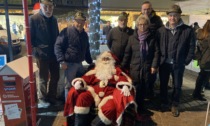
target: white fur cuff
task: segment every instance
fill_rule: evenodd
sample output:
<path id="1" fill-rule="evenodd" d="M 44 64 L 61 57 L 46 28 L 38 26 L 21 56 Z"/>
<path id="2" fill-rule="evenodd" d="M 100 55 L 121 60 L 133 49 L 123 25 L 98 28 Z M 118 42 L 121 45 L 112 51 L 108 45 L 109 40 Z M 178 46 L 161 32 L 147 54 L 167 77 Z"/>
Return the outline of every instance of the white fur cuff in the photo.
<path id="1" fill-rule="evenodd" d="M 84 80 L 83 78 L 75 78 L 72 82 L 72 86 L 75 86 L 75 82 L 77 81 L 81 81 L 82 83 L 82 88 L 80 89 L 85 90 L 87 89 L 87 84 Z"/>
<path id="2" fill-rule="evenodd" d="M 132 84 L 128 82 L 126 82 L 120 81 L 122 82 L 118 82 L 116 86 L 117 89 L 121 90 L 122 88 L 120 86 L 124 87 L 122 86 L 128 86 L 128 87 L 131 92 L 132 88 Z"/>

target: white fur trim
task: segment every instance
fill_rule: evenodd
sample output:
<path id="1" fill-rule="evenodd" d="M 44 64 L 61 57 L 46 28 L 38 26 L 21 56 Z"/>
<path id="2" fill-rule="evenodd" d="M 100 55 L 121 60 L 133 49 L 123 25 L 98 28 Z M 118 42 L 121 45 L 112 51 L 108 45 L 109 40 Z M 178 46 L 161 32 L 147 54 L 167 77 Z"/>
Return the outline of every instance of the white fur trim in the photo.
<path id="1" fill-rule="evenodd" d="M 90 110 L 90 107 L 79 107 L 75 106 L 74 109 L 74 113 L 79 114 L 88 114 Z"/>
<path id="2" fill-rule="evenodd" d="M 101 111 L 102 110 L 99 110 L 98 115 L 100 119 L 104 124 L 109 125 L 113 122 L 107 118 Z"/>
<path id="3" fill-rule="evenodd" d="M 75 86 L 75 82 L 78 81 L 80 81 L 85 85 L 80 89 L 85 90 L 87 89 L 87 84 L 84 80 L 83 78 L 75 78 L 72 82 L 72 86 Z"/>
<path id="4" fill-rule="evenodd" d="M 122 115 L 124 114 L 124 110 L 117 119 L 116 121 L 118 125 L 119 126 L 121 124 L 122 120 Z M 133 101 L 129 103 L 128 103 L 125 108 L 126 109 L 130 104 L 134 104 L 135 106 L 135 110 L 137 113 L 137 104 Z"/>
<path id="5" fill-rule="evenodd" d="M 96 74 L 96 70 L 95 69 L 93 70 L 88 71 L 85 75 L 88 76 L 95 74 Z"/>
<path id="6" fill-rule="evenodd" d="M 87 90 L 90 92 L 93 97 L 95 102 L 95 106 L 97 107 L 101 100 L 97 94 L 95 92 L 93 88 L 94 87 L 87 86 Z"/>
<path id="7" fill-rule="evenodd" d="M 115 81 L 118 81 L 119 80 L 119 76 L 115 75 L 114 76 Z"/>
<path id="8" fill-rule="evenodd" d="M 123 75 L 127 78 L 128 82 L 130 82 L 132 85 L 132 80 L 126 73 L 122 72 Z"/>
<path id="9" fill-rule="evenodd" d="M 112 74 L 116 74 L 116 69 L 113 69 L 112 72 Z"/>
<path id="10" fill-rule="evenodd" d="M 108 100 L 113 99 L 113 96 L 109 95 L 111 96 L 108 96 L 104 98 L 103 99 L 98 106 L 99 112 L 98 110 L 98 115 L 101 120 L 104 124 L 109 125 L 113 122 L 110 120 L 102 113 L 101 108 L 104 104 L 105 106 L 105 104 Z"/>
<path id="11" fill-rule="evenodd" d="M 120 85 L 124 86 L 128 86 L 129 90 L 131 91 L 133 86 L 132 86 L 130 82 L 125 82 L 121 81 L 117 83 L 116 86 L 117 89 L 121 90 L 122 89 L 118 86 L 122 86 Z"/>
<path id="12" fill-rule="evenodd" d="M 111 96 L 108 96 L 104 97 L 98 106 L 98 109 L 102 109 L 101 108 L 108 100 L 113 99 L 113 96 L 109 95 Z"/>

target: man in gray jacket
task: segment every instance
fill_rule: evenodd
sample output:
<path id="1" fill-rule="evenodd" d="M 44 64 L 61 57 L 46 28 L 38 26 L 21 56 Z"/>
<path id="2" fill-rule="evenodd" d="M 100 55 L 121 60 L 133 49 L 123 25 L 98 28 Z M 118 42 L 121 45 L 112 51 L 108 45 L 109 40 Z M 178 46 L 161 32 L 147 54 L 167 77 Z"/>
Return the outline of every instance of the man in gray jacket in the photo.
<path id="1" fill-rule="evenodd" d="M 30 17 L 30 24 L 31 42 L 33 50 L 34 58 L 35 56 L 36 60 L 39 70 L 39 79 L 38 96 L 39 102 L 38 107 L 47 107 L 51 104 L 57 105 L 60 103 L 56 101 L 57 85 L 59 78 L 59 64 L 56 59 L 56 57 L 54 53 L 54 45 L 57 37 L 59 33 L 58 28 L 57 21 L 55 17 L 53 15 L 54 4 L 53 0 L 41 0 L 39 13 L 36 14 Z M 49 89 L 47 86 L 49 80 Z"/>

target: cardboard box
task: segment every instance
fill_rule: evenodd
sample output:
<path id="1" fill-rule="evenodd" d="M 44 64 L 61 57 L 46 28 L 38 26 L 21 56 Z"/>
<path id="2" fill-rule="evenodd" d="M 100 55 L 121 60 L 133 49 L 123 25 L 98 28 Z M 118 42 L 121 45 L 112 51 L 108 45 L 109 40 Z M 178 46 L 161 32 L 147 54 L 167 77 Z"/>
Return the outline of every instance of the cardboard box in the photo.
<path id="1" fill-rule="evenodd" d="M 30 93 L 29 76 L 28 60 L 27 57 L 22 57 L 7 64 L 1 69 L 0 70 L 0 86 L 1 94 L 0 92 L 1 97 L 2 105 L 4 116 L 5 126 L 31 126 L 31 110 L 30 101 L 31 97 Z M 34 80 L 35 82 L 35 72 L 39 69 L 35 66 L 33 66 Z"/>

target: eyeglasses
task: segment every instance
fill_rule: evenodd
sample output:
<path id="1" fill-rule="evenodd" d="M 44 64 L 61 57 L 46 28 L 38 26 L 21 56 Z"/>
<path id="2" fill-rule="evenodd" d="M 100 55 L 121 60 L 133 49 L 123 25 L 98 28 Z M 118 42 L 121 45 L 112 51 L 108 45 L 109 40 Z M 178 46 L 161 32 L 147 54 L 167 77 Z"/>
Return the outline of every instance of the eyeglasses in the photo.
<path id="1" fill-rule="evenodd" d="M 137 24 L 138 27 L 147 26 L 149 24 Z"/>
<path id="2" fill-rule="evenodd" d="M 111 59 L 108 57 L 103 57 L 102 59 L 103 61 L 107 61 Z"/>

